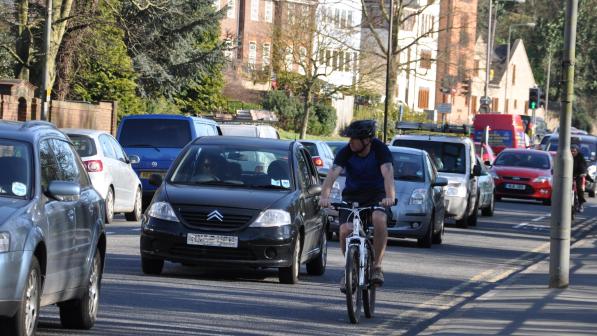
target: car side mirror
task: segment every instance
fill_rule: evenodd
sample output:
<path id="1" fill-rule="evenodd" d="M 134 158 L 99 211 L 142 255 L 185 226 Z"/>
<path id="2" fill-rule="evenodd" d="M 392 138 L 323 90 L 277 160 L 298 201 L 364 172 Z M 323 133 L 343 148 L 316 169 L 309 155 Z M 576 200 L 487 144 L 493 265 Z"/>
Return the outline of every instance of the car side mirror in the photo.
<path id="1" fill-rule="evenodd" d="M 491 161 L 487 160 L 485 162 L 484 160 L 484 165 L 488 166 L 489 167 L 493 166 L 492 165 Z"/>
<path id="2" fill-rule="evenodd" d="M 307 193 L 312 196 L 313 195 L 317 195 L 321 193 L 322 189 L 321 185 L 319 184 L 315 185 L 312 185 L 308 188 Z"/>
<path id="3" fill-rule="evenodd" d="M 162 184 L 163 180 L 162 176 L 159 174 L 151 174 L 148 180 L 149 184 L 153 186 L 158 187 Z"/>
<path id="4" fill-rule="evenodd" d="M 444 177 L 436 177 L 435 181 L 430 185 L 433 187 L 443 187 L 448 185 L 448 179 Z"/>
<path id="5" fill-rule="evenodd" d="M 473 176 L 477 177 L 480 176 L 481 176 L 482 170 L 481 171 L 481 166 L 479 165 L 475 165 L 473 168 Z"/>
<path id="6" fill-rule="evenodd" d="M 80 186 L 78 183 L 67 181 L 51 181 L 48 186 L 47 195 L 59 201 L 78 201 L 80 197 Z"/>
<path id="7" fill-rule="evenodd" d="M 129 156 L 129 163 L 132 164 L 138 164 L 140 161 L 140 157 L 136 155 L 133 155 Z"/>

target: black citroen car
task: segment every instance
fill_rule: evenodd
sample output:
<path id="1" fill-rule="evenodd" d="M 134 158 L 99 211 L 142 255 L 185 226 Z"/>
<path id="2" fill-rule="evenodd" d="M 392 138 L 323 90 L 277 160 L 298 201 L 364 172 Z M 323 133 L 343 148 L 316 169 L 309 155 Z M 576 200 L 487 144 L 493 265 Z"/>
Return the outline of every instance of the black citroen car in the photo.
<path id="1" fill-rule="evenodd" d="M 143 218 L 140 248 L 143 272 L 147 274 L 160 274 L 165 260 L 194 265 L 241 265 L 257 268 L 277 268 L 281 283 L 297 283 L 301 263 L 306 263 L 307 272 L 312 275 L 321 275 L 325 272 L 327 247 L 326 234 L 326 219 L 323 211 L 318 204 L 321 188 L 317 171 L 308 152 L 299 142 L 257 138 L 231 137 L 200 137 L 186 146 L 171 167 L 163 181 L 160 175 L 152 175 L 149 182 L 160 186 Z"/>

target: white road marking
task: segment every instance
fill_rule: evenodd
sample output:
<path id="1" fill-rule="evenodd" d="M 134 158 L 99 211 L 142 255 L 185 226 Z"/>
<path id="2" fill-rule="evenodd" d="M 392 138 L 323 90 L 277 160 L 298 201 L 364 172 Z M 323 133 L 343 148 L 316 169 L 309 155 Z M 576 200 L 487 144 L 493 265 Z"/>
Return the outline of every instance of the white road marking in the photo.
<path id="1" fill-rule="evenodd" d="M 523 227 L 529 224 L 530 223 L 524 222 L 522 223 L 521 223 L 513 227 L 513 228 L 518 229 Z"/>
<path id="2" fill-rule="evenodd" d="M 115 232 L 109 231 L 107 231 L 106 234 L 109 235 L 115 234 Z"/>
<path id="3" fill-rule="evenodd" d="M 546 216 L 540 216 L 542 217 L 538 217 L 531 220 L 533 222 L 541 221 L 542 220 L 546 218 Z"/>
<path id="4" fill-rule="evenodd" d="M 132 231 L 141 231 L 141 228 L 133 228 Z"/>

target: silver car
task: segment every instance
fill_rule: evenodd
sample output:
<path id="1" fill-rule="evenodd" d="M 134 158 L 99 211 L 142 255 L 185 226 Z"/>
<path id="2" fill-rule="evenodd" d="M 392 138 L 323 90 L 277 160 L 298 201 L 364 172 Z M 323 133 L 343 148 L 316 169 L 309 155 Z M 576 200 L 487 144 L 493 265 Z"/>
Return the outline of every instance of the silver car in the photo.
<path id="1" fill-rule="evenodd" d="M 129 158 L 114 137 L 108 133 L 103 131 L 82 129 L 63 129 L 62 131 L 68 135 L 83 161 L 85 167 L 88 172 L 94 187 L 104 199 L 106 204 L 106 222 L 111 224 L 115 213 L 125 213 L 126 220 L 133 221 L 139 221 L 141 217 L 142 187 L 141 182 L 131 166 L 131 164 L 139 162 L 139 158 L 135 156 Z"/>
<path id="2" fill-rule="evenodd" d="M 391 208 L 392 216 L 388 224 L 388 233 L 390 237 L 401 238 L 415 238 L 420 247 L 431 247 L 432 243 L 441 244 L 443 239 L 445 210 L 444 188 L 449 183 L 446 178 L 440 177 L 428 154 L 423 150 L 401 147 L 389 147 L 392 154 L 395 176 L 395 185 L 398 204 Z M 335 182 L 330 195 L 331 202 L 341 202 L 341 194 L 345 184 L 345 177 L 341 175 Z M 337 218 L 337 213 L 329 212 L 330 220 L 328 238 L 338 231 L 339 224 Z"/>
<path id="3" fill-rule="evenodd" d="M 477 163 L 481 168 L 481 173 L 477 180 L 478 186 L 478 209 L 480 209 L 483 216 L 493 216 L 495 203 L 494 190 L 495 192 L 495 184 L 492 176 L 485 165 L 481 163 L 481 159 L 477 156 Z"/>

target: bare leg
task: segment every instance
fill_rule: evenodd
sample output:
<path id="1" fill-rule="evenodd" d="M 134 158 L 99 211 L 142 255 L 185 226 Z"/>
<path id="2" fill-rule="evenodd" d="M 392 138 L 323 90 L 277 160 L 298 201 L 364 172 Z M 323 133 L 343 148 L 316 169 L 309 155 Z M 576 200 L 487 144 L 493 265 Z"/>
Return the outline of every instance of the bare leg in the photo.
<path id="1" fill-rule="evenodd" d="M 341 250 L 343 255 L 345 254 L 346 250 L 345 241 L 347 236 L 348 237 L 352 232 L 353 228 L 352 223 L 345 223 L 341 225 L 339 229 L 339 238 Z"/>
<path id="2" fill-rule="evenodd" d="M 374 268 L 381 268 L 382 263 L 387 243 L 387 218 L 386 214 L 380 211 L 374 211 L 372 215 L 372 221 L 374 225 L 374 243 L 375 259 Z"/>

